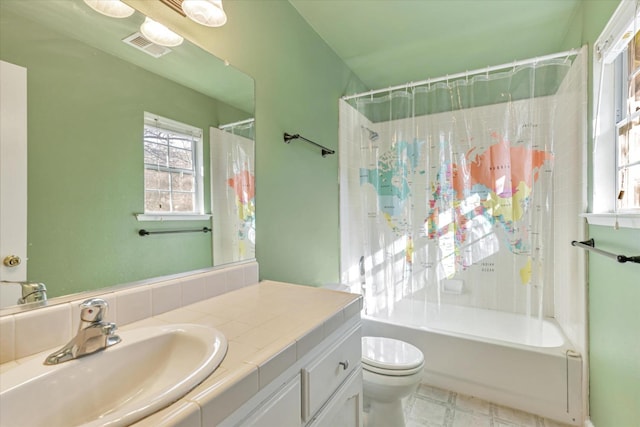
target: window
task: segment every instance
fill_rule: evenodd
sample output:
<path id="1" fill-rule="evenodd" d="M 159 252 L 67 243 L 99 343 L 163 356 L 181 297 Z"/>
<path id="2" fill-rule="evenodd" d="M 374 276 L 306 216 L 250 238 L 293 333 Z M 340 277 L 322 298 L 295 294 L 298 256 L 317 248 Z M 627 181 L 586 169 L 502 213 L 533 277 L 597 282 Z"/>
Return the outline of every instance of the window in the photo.
<path id="1" fill-rule="evenodd" d="M 594 44 L 593 61 L 593 91 L 594 108 L 592 166 L 592 191 L 590 203 L 591 213 L 585 215 L 590 224 L 636 228 L 640 228 L 640 37 L 635 29 L 640 29 L 640 9 L 636 0 L 622 0 L 602 33 Z"/>
<path id="2" fill-rule="evenodd" d="M 618 201 L 617 212 L 640 210 L 640 33 L 636 33 L 622 53 L 615 59 L 616 79 L 619 83 L 615 86 L 617 94 L 616 99 L 616 124 L 617 136 L 616 145 L 617 197 Z"/>
<path id="3" fill-rule="evenodd" d="M 144 187 L 145 215 L 168 215 L 201 215 L 203 211 L 203 199 L 202 148 L 203 130 L 198 128 L 145 112 L 144 119 Z"/>

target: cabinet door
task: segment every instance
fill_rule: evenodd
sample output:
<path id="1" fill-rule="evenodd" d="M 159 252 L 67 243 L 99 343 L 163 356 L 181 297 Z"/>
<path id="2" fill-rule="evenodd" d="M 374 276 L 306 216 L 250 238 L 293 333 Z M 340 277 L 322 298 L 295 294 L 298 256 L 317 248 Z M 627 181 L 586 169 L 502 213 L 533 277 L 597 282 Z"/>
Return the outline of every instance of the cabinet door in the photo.
<path id="1" fill-rule="evenodd" d="M 298 375 L 286 384 L 282 388 L 263 403 L 247 418 L 238 425 L 243 426 L 248 426 L 269 427 L 273 426 L 284 427 L 300 427 L 301 421 L 301 395 L 300 376 Z"/>
<path id="2" fill-rule="evenodd" d="M 350 330 L 339 340 L 335 343 L 320 357 L 306 367 L 302 369 L 303 391 L 303 410 L 302 415 L 303 421 L 308 421 L 311 416 L 316 413 L 335 392 L 339 387 L 361 363 L 361 336 L 360 325 Z"/>
<path id="3" fill-rule="evenodd" d="M 307 427 L 362 427 L 362 401 L 363 397 L 362 384 L 362 372 L 359 366 L 349 377 L 321 410 L 311 421 Z"/>

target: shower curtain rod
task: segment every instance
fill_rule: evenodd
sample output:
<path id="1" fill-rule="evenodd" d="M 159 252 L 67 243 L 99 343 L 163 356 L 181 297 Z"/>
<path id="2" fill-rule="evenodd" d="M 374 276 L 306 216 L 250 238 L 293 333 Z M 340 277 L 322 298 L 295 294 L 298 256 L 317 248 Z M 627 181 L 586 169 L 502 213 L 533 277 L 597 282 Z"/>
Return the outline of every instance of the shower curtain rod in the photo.
<path id="1" fill-rule="evenodd" d="M 251 123 L 255 121 L 255 118 L 251 118 L 247 119 L 222 125 L 219 126 L 218 129 L 223 130 L 232 127 Z"/>
<path id="2" fill-rule="evenodd" d="M 524 60 L 516 61 L 499 65 L 453 74 L 435 78 L 431 78 L 417 82 L 412 82 L 386 88 L 373 90 L 353 95 L 343 96 L 342 99 L 346 101 L 351 99 L 375 95 L 381 93 L 390 92 L 396 90 L 406 89 L 438 82 L 451 80 L 495 71 L 512 67 L 515 67 L 552 59 L 577 55 L 581 49 L 572 49 L 570 50 L 556 53 Z"/>

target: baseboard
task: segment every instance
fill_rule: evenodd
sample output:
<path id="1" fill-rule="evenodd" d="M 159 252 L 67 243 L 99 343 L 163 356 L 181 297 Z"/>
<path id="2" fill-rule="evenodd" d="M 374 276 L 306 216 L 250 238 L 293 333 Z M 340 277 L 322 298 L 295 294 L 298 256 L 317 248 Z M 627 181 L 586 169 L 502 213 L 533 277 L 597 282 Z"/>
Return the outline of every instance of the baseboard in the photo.
<path id="1" fill-rule="evenodd" d="M 592 423 L 590 419 L 587 418 L 585 421 L 584 426 L 587 427 L 595 427 L 593 423 Z"/>

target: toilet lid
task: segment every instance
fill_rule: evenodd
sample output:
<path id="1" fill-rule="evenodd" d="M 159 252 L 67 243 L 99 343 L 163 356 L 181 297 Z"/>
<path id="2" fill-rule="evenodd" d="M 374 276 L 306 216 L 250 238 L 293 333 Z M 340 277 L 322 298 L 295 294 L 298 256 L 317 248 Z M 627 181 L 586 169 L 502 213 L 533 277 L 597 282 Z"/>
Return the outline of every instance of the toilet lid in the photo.
<path id="1" fill-rule="evenodd" d="M 406 342 L 390 338 L 382 337 L 362 337 L 362 360 L 363 364 L 376 368 L 393 371 L 409 371 L 417 368 L 421 368 L 424 362 L 424 357 L 422 352 L 414 346 Z"/>

